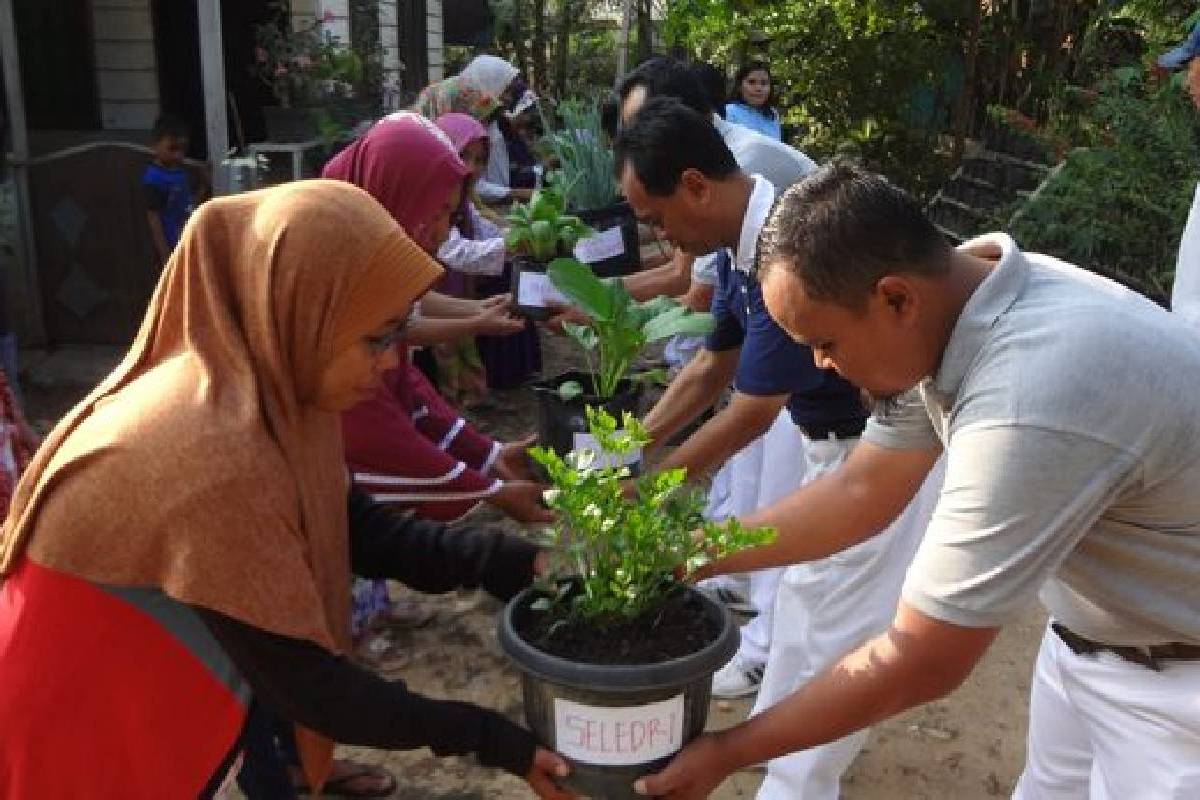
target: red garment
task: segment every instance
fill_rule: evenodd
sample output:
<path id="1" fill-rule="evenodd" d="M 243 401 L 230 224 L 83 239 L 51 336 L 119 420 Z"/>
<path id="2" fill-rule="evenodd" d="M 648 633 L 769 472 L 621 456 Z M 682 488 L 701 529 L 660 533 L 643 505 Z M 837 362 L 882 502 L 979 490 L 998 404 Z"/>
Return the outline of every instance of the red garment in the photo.
<path id="1" fill-rule="evenodd" d="M 420 516 L 441 521 L 457 520 L 499 489 L 502 481 L 489 476 L 502 445 L 479 432 L 439 395 L 422 373 L 404 358 L 400 367 L 384 376 L 384 387 L 371 398 L 342 416 L 346 456 L 355 482 L 377 501 L 416 511 Z"/>
<path id="2" fill-rule="evenodd" d="M 250 690 L 198 616 L 157 589 L 105 587 L 23 560 L 0 586 L 0 792 L 1 798 L 126 798 L 136 800 L 209 797 L 229 769 L 245 720 Z"/>

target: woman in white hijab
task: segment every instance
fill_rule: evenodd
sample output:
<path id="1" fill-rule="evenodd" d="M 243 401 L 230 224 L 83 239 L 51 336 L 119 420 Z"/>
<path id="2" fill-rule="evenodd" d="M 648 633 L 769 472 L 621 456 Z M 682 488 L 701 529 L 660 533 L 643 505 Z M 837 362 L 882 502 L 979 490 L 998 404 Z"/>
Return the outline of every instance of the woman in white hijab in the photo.
<path id="1" fill-rule="evenodd" d="M 417 100 L 414 109 L 432 121 L 448 113 L 464 113 L 473 116 L 488 129 L 489 157 L 486 170 L 476 186 L 480 199 L 489 204 L 501 203 L 511 200 L 529 200 L 531 190 L 511 188 L 510 165 L 506 143 L 498 121 L 498 115 L 511 103 L 513 87 L 519 73 L 517 68 L 502 58 L 490 55 L 481 55 L 473 59 L 459 74 L 432 84 L 424 89 Z"/>

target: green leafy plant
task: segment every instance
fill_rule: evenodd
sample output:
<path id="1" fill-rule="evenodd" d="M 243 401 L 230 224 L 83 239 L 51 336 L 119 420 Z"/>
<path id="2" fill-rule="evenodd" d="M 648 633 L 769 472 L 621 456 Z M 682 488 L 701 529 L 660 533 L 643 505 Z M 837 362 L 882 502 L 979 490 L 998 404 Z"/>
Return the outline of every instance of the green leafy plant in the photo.
<path id="1" fill-rule="evenodd" d="M 593 390 L 600 399 L 612 398 L 637 357 L 648 344 L 677 334 L 702 335 L 713 330 L 714 320 L 711 314 L 694 312 L 664 296 L 645 302 L 635 302 L 619 279 L 599 279 L 590 267 L 574 259 L 562 258 L 551 262 L 547 274 L 555 288 L 590 317 L 589 325 L 565 324 L 563 329 L 582 348 L 593 378 Z M 583 388 L 574 382 L 566 382 L 558 390 L 566 400 L 582 393 Z M 641 380 L 651 376 L 639 375 L 630 377 Z"/>
<path id="2" fill-rule="evenodd" d="M 507 217 L 510 227 L 506 237 L 506 244 L 510 249 L 527 254 L 539 263 L 549 262 L 557 256 L 571 254 L 577 242 L 594 234 L 593 230 L 577 217 L 565 213 L 565 202 L 562 194 L 554 189 L 546 188 L 535 193 L 528 204 L 516 204 Z"/>
<path id="3" fill-rule="evenodd" d="M 562 194 L 569 209 L 597 209 L 611 205 L 618 199 L 618 189 L 615 177 L 613 151 L 605 142 L 598 102 L 573 99 L 564 101 L 558 105 L 558 115 L 562 123 L 561 129 L 547 135 L 545 139 L 550 154 L 560 166 L 548 179 Z M 544 121 L 547 131 L 551 128 Z"/>
<path id="4" fill-rule="evenodd" d="M 1141 68 L 1118 68 L 1102 81 L 1076 124 L 1077 147 L 1034 195 L 1018 206 L 1006 226 L 1026 249 L 1049 253 L 1118 280 L 1163 303 L 1169 295 L 1177 252 L 1179 232 L 1191 204 L 1194 182 L 1180 177 L 1193 174 L 1200 159 L 1200 123 L 1179 79 L 1160 85 L 1147 80 Z"/>
<path id="5" fill-rule="evenodd" d="M 549 532 L 550 540 L 565 561 L 561 572 L 544 585 L 547 594 L 534 605 L 537 610 L 559 609 L 564 615 L 590 621 L 634 618 L 658 605 L 681 585 L 675 573 L 681 567 L 692 570 L 711 558 L 718 558 L 744 548 L 773 542 L 776 532 L 770 528 L 745 529 L 734 520 L 721 524 L 703 520 L 704 493 L 685 486 L 686 470 L 679 468 L 637 478 L 635 495 L 627 497 L 622 483 L 631 476 L 628 468 L 607 463 L 642 448 L 650 440 L 642 424 L 627 412 L 620 423 L 604 410 L 587 407 L 586 412 L 596 450 L 582 449 L 562 457 L 547 448 L 533 448 L 530 455 L 547 470 L 553 488 L 548 494 L 548 503 L 558 514 L 558 522 Z"/>

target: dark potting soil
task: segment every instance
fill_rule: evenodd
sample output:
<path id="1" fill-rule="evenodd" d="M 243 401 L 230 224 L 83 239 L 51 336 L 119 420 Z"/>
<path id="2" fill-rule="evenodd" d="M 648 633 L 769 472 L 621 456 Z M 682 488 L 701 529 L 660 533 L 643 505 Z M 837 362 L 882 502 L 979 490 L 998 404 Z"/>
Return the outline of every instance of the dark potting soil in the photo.
<path id="1" fill-rule="evenodd" d="M 635 665 L 660 663 L 696 653 L 714 641 L 721 632 L 718 623 L 709 616 L 701 600 L 693 593 L 680 593 L 669 597 L 659 606 L 634 619 L 619 621 L 563 619 L 561 610 L 536 611 L 526 608 L 515 620 L 517 631 L 525 640 L 540 650 L 579 663 L 619 665 Z"/>

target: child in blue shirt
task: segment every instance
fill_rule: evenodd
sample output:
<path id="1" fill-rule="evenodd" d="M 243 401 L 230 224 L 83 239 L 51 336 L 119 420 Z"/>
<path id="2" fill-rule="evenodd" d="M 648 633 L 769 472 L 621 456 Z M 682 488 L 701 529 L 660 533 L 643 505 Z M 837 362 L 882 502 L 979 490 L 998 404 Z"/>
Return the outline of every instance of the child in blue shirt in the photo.
<path id="1" fill-rule="evenodd" d="M 164 114 L 156 121 L 153 131 L 153 159 L 141 178 L 148 209 L 148 222 L 155 249 L 161 263 L 166 262 L 179 239 L 185 223 L 196 205 L 197 190 L 188 171 L 183 164 L 189 141 L 189 133 L 186 123 L 170 114 Z"/>

